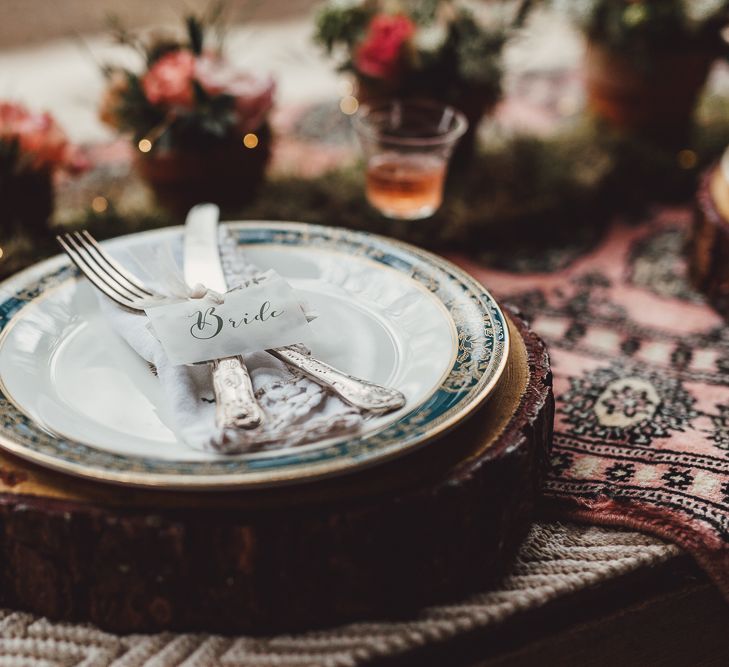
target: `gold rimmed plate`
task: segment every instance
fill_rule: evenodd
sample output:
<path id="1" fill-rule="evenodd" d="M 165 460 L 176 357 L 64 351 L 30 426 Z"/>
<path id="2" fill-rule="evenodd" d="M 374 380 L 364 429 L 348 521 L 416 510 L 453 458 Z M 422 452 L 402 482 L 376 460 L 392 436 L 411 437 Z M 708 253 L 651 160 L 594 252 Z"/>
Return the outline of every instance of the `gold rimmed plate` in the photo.
<path id="1" fill-rule="evenodd" d="M 304 293 L 308 303 L 318 312 L 322 334 L 311 348 L 316 356 L 345 371 L 401 390 L 407 398 L 406 407 L 395 413 L 368 420 L 358 433 L 303 445 L 229 457 L 191 450 L 170 430 L 158 382 L 147 365 L 112 331 L 102 315 L 93 289 L 63 257 L 47 259 L 0 285 L 0 401 L 3 411 L 0 446 L 38 464 L 92 479 L 144 487 L 212 490 L 292 483 L 351 471 L 404 454 L 430 442 L 465 418 L 489 396 L 504 369 L 508 352 L 508 329 L 499 306 L 484 287 L 449 262 L 411 246 L 373 235 L 305 224 L 260 221 L 228 224 L 247 259 L 260 267 L 273 268 Z M 139 249 L 156 244 L 181 244 L 182 228 L 171 228 L 117 238 L 104 245 L 123 262 Z"/>

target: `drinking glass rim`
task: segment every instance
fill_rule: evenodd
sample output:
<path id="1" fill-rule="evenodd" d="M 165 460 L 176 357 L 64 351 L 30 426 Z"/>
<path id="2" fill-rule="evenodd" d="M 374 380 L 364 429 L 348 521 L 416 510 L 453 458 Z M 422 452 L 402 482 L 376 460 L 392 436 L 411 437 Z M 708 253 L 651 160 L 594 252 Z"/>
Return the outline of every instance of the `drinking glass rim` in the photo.
<path id="1" fill-rule="evenodd" d="M 353 116 L 352 123 L 356 131 L 372 139 L 408 146 L 434 146 L 454 142 L 462 136 L 468 130 L 468 121 L 463 113 L 452 105 L 416 100 L 411 101 L 396 99 L 389 101 L 383 101 L 370 104 L 363 104 L 357 114 Z M 429 110 L 442 109 L 443 113 L 449 110 L 452 112 L 455 125 L 452 129 L 442 134 L 431 134 L 420 137 L 402 137 L 384 132 L 366 123 L 367 118 L 376 112 L 386 109 L 398 102 L 404 107 L 416 108 Z"/>

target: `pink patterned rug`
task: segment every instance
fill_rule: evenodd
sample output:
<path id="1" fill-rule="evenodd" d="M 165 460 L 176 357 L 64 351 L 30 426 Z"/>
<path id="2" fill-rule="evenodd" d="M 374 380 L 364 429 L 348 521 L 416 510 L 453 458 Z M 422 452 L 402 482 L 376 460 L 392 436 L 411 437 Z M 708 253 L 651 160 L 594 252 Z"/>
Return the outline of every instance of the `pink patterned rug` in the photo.
<path id="1" fill-rule="evenodd" d="M 502 300 L 520 307 L 550 346 L 557 408 L 551 472 L 545 486 L 545 510 L 550 517 L 638 529 L 671 540 L 689 551 L 729 598 L 729 328 L 688 285 L 682 251 L 691 216 L 687 208 L 663 209 L 638 227 L 615 223 L 595 249 L 566 261 L 563 269 L 548 273 L 516 273 L 486 269 L 463 256 L 452 258 L 484 282 Z"/>

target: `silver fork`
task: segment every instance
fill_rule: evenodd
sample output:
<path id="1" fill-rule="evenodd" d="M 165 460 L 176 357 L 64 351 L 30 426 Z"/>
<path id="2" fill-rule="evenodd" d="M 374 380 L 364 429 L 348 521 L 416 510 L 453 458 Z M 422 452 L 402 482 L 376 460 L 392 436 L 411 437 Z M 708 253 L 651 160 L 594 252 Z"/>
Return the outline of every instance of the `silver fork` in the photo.
<path id="1" fill-rule="evenodd" d="M 93 285 L 112 300 L 124 308 L 135 313 L 144 314 L 145 309 L 158 295 L 147 289 L 143 283 L 106 253 L 90 234 L 85 231 L 55 237 L 68 256 Z M 236 364 L 234 369 L 229 358 L 205 363 L 211 366 L 216 404 L 216 423 L 225 436 L 228 429 L 255 429 L 264 422 L 264 414 L 255 397 L 252 383 L 244 364 Z"/>
<path id="2" fill-rule="evenodd" d="M 348 404 L 371 413 L 382 414 L 396 410 L 404 406 L 406 401 L 405 396 L 397 390 L 364 380 L 345 373 L 301 351 L 295 345 L 265 351 L 284 363 L 299 370 L 312 380 L 328 389 Z M 155 298 L 155 294 L 146 288 L 140 280 L 124 268 L 105 251 L 87 231 L 57 236 L 57 240 L 71 259 L 98 289 L 121 306 L 133 310 L 140 310 L 131 305 L 142 299 Z M 93 259 L 90 266 L 82 254 L 74 249 L 79 245 Z M 98 267 L 101 262 L 105 268 Z"/>

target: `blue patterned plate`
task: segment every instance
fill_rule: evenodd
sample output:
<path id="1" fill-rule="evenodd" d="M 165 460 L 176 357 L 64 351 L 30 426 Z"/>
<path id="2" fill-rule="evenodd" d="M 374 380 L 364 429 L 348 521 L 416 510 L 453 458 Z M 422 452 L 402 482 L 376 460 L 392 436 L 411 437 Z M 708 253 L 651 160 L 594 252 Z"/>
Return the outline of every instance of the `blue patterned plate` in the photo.
<path id="1" fill-rule="evenodd" d="M 178 441 L 167 425 L 159 385 L 147 365 L 109 328 L 90 285 L 60 256 L 38 264 L 0 284 L 0 447 L 41 465 L 96 480 L 159 488 L 218 489 L 289 483 L 350 471 L 400 455 L 432 441 L 470 414 L 493 390 L 505 366 L 508 350 L 508 330 L 500 307 L 480 284 L 447 261 L 411 246 L 377 236 L 340 229 L 293 223 L 249 222 L 228 224 L 247 259 L 264 268 L 274 268 L 306 295 L 308 304 L 320 313 L 317 324 L 325 334 L 311 350 L 318 357 L 352 374 L 400 389 L 409 400 L 400 412 L 367 421 L 359 433 L 305 445 L 227 457 L 193 450 Z M 156 244 L 180 244 L 182 228 L 170 228 L 121 237 L 105 244 L 124 263 Z"/>

